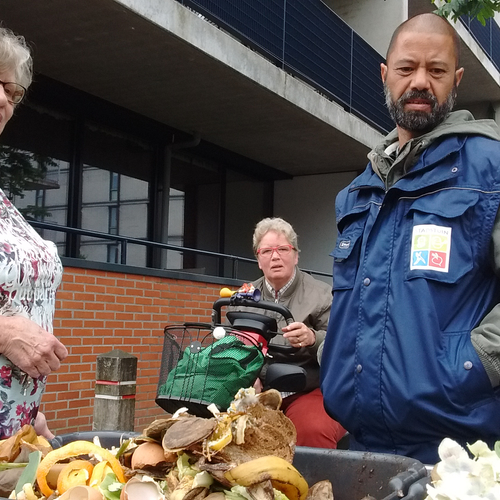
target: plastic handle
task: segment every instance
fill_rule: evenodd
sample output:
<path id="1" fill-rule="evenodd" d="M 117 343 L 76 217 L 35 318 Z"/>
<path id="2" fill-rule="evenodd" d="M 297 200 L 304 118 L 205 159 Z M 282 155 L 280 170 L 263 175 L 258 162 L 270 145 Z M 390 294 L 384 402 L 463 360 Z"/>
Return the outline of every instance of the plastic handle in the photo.
<path id="1" fill-rule="evenodd" d="M 427 476 L 427 472 L 424 466 L 417 468 L 410 468 L 406 471 L 404 471 L 391 478 L 388 483 L 389 488 L 393 493 L 383 500 L 387 500 L 390 498 L 402 498 L 406 493 L 411 485 L 423 477 Z"/>
<path id="2" fill-rule="evenodd" d="M 427 485 L 430 484 L 430 477 L 424 477 L 409 486 L 407 495 L 401 500 L 424 500 L 427 496 Z"/>
<path id="3" fill-rule="evenodd" d="M 277 312 L 284 318 L 287 324 L 291 324 L 294 320 L 293 316 L 289 309 L 282 305 L 273 302 L 263 301 L 256 302 L 250 299 L 235 296 L 228 298 L 220 298 L 214 302 L 213 307 L 212 320 L 213 324 L 221 324 L 221 308 L 227 306 L 241 306 Z"/>

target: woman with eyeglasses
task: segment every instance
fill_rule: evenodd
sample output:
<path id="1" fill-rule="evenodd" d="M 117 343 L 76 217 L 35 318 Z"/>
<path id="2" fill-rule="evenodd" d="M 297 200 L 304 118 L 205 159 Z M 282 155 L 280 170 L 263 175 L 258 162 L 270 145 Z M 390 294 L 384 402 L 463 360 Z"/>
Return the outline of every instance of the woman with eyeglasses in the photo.
<path id="1" fill-rule="evenodd" d="M 49 438 L 53 437 L 47 426 L 44 415 L 38 411 L 47 375 L 59 368 L 61 362 L 67 355 L 66 347 L 53 336 L 52 329 L 56 292 L 62 276 L 62 266 L 54 243 L 43 240 L 12 204 L 0 186 L 0 440 L 13 435 L 25 424 L 33 424 L 38 434 Z M 16 35 L 6 28 L 0 28 L 0 134 L 24 97 L 32 79 L 32 59 L 24 38 Z"/>
<path id="2" fill-rule="evenodd" d="M 273 301 L 287 307 L 296 321 L 288 326 L 283 318 L 279 318 L 278 329 L 282 331 L 282 335 L 278 335 L 270 342 L 294 346 L 297 350 L 291 359 L 290 355 L 285 359 L 273 360 L 288 363 L 294 363 L 304 368 L 307 373 L 307 384 L 304 392 L 290 395 L 283 398 L 282 409 L 293 422 L 297 430 L 297 445 L 325 448 L 336 448 L 338 442 L 344 435 L 346 431 L 326 414 L 323 405 L 323 399 L 319 387 L 319 365 L 317 359 L 317 350 L 325 338 L 332 300 L 331 286 L 312 277 L 298 268 L 299 251 L 296 232 L 288 222 L 280 218 L 265 218 L 256 225 L 253 236 L 253 249 L 263 276 L 252 284 L 261 291 L 261 300 Z M 259 313 L 269 314 L 275 316 L 273 312 L 259 310 Z"/>

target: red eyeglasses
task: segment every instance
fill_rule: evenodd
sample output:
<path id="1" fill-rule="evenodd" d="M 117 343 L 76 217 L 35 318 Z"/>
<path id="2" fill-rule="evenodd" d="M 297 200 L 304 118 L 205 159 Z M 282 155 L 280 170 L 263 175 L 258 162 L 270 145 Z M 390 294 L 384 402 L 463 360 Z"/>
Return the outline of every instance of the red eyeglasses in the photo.
<path id="1" fill-rule="evenodd" d="M 290 244 L 286 245 L 282 245 L 274 247 L 264 247 L 257 250 L 257 255 L 260 255 L 262 257 L 267 257 L 265 258 L 271 257 L 274 251 L 276 251 L 280 256 L 284 256 L 290 254 L 292 250 L 297 250 Z"/>

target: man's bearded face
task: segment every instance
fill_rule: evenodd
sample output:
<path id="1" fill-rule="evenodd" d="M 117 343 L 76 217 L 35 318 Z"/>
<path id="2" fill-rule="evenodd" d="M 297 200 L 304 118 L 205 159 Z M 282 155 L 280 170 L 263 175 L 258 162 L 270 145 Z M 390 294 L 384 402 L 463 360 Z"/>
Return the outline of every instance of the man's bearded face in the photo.
<path id="1" fill-rule="evenodd" d="M 425 133 L 433 129 L 443 121 L 452 110 L 456 100 L 458 86 L 454 85 L 444 102 L 439 104 L 436 97 L 428 91 L 411 90 L 405 93 L 398 99 L 394 101 L 388 86 L 384 83 L 384 89 L 386 100 L 386 104 L 393 121 L 401 128 L 413 132 Z M 425 99 L 430 103 L 431 108 L 431 112 L 415 111 L 416 110 L 405 111 L 405 105 L 408 100 Z"/>

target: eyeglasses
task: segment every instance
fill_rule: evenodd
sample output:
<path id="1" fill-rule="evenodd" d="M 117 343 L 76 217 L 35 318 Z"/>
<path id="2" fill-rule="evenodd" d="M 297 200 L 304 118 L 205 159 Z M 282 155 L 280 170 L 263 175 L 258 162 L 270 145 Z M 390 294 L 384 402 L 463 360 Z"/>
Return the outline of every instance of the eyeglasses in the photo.
<path id="1" fill-rule="evenodd" d="M 257 250 L 257 254 L 261 256 L 266 258 L 271 257 L 274 251 L 276 251 L 280 256 L 284 256 L 290 254 L 292 250 L 297 250 L 290 244 L 286 245 L 282 245 L 275 247 L 264 247 Z"/>
<path id="2" fill-rule="evenodd" d="M 26 93 L 26 88 L 21 85 L 14 82 L 6 82 L 0 81 L 0 83 L 3 87 L 4 91 L 8 101 L 13 104 L 19 104 L 23 99 Z"/>

